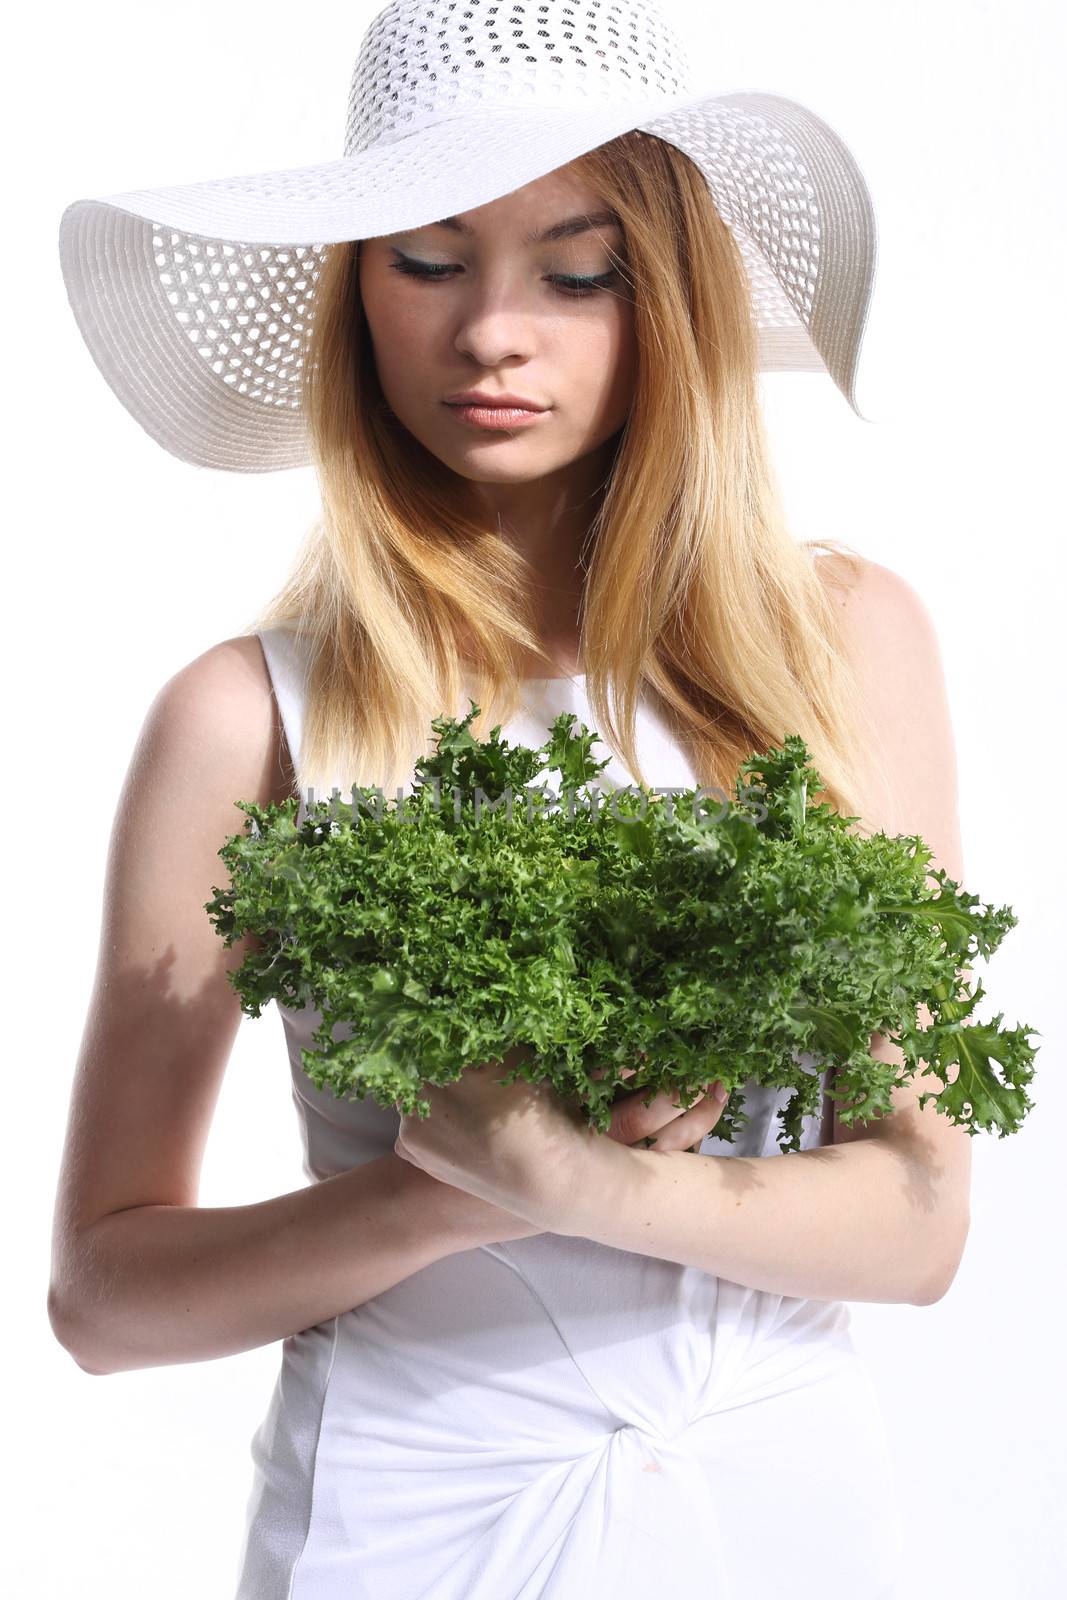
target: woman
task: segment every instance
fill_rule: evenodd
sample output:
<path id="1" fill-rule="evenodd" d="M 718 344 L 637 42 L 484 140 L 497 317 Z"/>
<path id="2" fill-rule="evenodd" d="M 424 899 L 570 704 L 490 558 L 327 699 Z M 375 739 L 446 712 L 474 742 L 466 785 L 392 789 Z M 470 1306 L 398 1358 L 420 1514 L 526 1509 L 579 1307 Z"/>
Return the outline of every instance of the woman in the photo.
<path id="1" fill-rule="evenodd" d="M 77 1075 L 57 1207 L 50 1311 L 57 1336 L 89 1373 L 210 1359 L 284 1338 L 282 1372 L 257 1436 L 237 1600 L 364 1595 L 433 1600 L 646 1596 L 653 1581 L 681 1596 L 890 1595 L 900 1544 L 893 1477 L 874 1391 L 849 1335 L 849 1299 L 929 1304 L 949 1287 L 966 1239 L 970 1139 L 903 1087 L 880 1122 L 843 1124 L 829 1086 L 795 1156 L 777 1154 L 779 1094 L 735 1083 L 751 1119 L 735 1145 L 714 1138 L 721 1104 L 623 1095 L 607 1139 L 590 1140 L 557 1094 L 476 1065 L 432 1099 L 426 1121 L 318 1092 L 300 1065 L 320 1016 L 281 1007 L 310 1186 L 236 1209 L 196 1206 L 201 1154 L 240 1014 L 228 977 L 247 952 L 222 948 L 204 914 L 237 798 L 279 802 L 298 788 L 409 783 L 434 715 L 482 706 L 474 731 L 537 744 L 564 707 L 601 732 L 612 760 L 604 782 L 732 786 L 739 760 L 795 731 L 807 741 L 831 802 L 874 829 L 921 833 L 953 878 L 962 878 L 952 742 L 936 640 L 922 602 L 888 567 L 794 542 L 786 527 L 762 429 L 757 386 L 760 365 L 825 365 L 850 399 L 871 263 L 852 247 L 870 224 L 864 185 L 826 125 L 787 101 L 688 93 L 678 45 L 654 6 L 550 3 L 530 7 L 390 5 L 367 31 L 353 83 L 345 161 L 287 186 L 276 173 L 69 207 L 61 243 L 73 309 L 112 387 L 157 439 L 184 458 L 243 471 L 315 461 L 324 511 L 291 579 L 251 632 L 218 643 L 164 684 L 149 711 L 115 820 L 98 976 Z M 754 233 L 727 225 L 711 176 L 743 164 L 751 193 L 783 180 L 762 141 L 773 113 L 824 142 L 805 146 L 809 187 L 844 182 L 853 211 L 824 207 L 809 272 L 770 246 L 761 278 L 751 268 Z M 249 318 L 226 317 L 220 284 L 241 271 Z M 776 331 L 764 318 L 775 296 L 796 315 Z M 730 157 L 705 138 L 731 116 Z"/>

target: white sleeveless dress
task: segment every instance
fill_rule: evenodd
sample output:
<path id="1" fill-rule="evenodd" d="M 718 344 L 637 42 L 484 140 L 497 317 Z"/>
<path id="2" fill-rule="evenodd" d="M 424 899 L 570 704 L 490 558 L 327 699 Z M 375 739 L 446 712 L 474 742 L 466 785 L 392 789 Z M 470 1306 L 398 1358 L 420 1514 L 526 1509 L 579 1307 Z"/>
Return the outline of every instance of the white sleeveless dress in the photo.
<path id="1" fill-rule="evenodd" d="M 284 1340 L 278 1383 L 251 1447 L 254 1467 L 235 1600 L 651 1600 L 877 1600 L 894 1594 L 901 1550 L 895 1477 L 877 1393 L 851 1338 L 848 1305 L 758 1291 L 683 1265 L 552 1233 L 448 1255 L 346 1313 Z M 317 1090 L 300 1065 L 322 1015 L 280 1006 L 308 1179 L 315 1182 L 392 1151 L 399 1113 Z M 501 731 L 512 742 L 543 744 L 551 720 L 566 708 L 593 727 L 582 678 L 530 681 L 529 707 Z M 259 633 L 291 752 L 300 751 L 305 673 L 291 634 L 273 628 Z M 777 1157 L 777 1113 L 789 1093 L 750 1085 L 744 1106 L 752 1118 L 735 1146 L 708 1135 L 701 1155 Z M 696 786 L 687 758 L 649 707 L 641 706 L 636 735 L 647 783 Z M 597 780 L 605 787 L 635 781 L 615 757 Z M 823 1119 L 808 1118 L 802 1147 L 822 1143 Z"/>

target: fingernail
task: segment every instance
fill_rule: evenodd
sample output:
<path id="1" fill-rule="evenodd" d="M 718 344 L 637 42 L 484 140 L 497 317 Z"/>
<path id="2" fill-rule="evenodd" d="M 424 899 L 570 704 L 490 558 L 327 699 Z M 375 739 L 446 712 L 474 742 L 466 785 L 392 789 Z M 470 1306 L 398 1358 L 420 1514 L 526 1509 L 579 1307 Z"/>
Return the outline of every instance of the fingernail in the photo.
<path id="1" fill-rule="evenodd" d="M 727 1091 L 721 1081 L 717 1081 L 714 1086 L 712 1092 L 715 1100 L 721 1104 L 725 1102 L 727 1098 Z"/>

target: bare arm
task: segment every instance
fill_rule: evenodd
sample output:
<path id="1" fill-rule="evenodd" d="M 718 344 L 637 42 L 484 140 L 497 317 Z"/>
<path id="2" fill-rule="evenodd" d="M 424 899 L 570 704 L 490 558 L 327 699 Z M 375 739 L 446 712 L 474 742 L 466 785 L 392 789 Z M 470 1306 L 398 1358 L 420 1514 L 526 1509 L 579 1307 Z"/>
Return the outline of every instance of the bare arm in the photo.
<path id="1" fill-rule="evenodd" d="M 769 1157 L 708 1157 L 682 1151 L 658 1157 L 652 1152 L 597 1140 L 588 1168 L 570 1203 L 565 1230 L 555 1218 L 542 1218 L 557 1229 L 616 1248 L 678 1262 L 756 1289 L 800 1298 L 928 1304 L 943 1296 L 959 1264 L 967 1229 L 964 1213 L 939 1201 L 939 1179 L 902 1144 L 868 1137 L 845 1145 Z"/>
<path id="2" fill-rule="evenodd" d="M 766 1158 L 704 1157 L 678 1152 L 657 1163 L 646 1152 L 595 1142 L 591 1167 L 569 1185 L 569 1214 L 557 1216 L 548 1202 L 535 1209 L 542 1225 L 624 1249 L 687 1264 L 753 1288 L 800 1297 L 927 1304 L 945 1294 L 959 1266 L 970 1224 L 971 1135 L 919 1098 L 944 1086 L 940 1078 L 918 1070 L 909 1084 L 892 1089 L 893 1112 L 868 1123 L 840 1124 L 835 1109 L 832 1146 Z M 914 590 L 890 569 L 866 561 L 862 578 L 842 602 L 842 639 L 855 666 L 873 747 L 884 755 L 883 777 L 869 777 L 862 817 L 889 834 L 920 834 L 932 850 L 931 869 L 941 866 L 959 883 L 963 880 L 954 743 L 939 648 L 931 618 Z M 882 1034 L 873 1034 L 871 1054 L 901 1064 L 904 1054 Z M 930 1026 L 930 1013 L 920 1006 L 919 1023 Z"/>
<path id="3" fill-rule="evenodd" d="M 244 959 L 242 941 L 226 949 L 203 908 L 227 873 L 216 852 L 245 822 L 234 800 L 282 801 L 290 791 L 291 773 L 259 641 L 247 636 L 213 647 L 164 685 L 149 710 L 120 798 L 111 839 L 97 969 L 74 1082 L 55 1208 L 48 1310 L 54 1333 L 85 1370 L 96 1373 L 208 1359 L 271 1342 L 351 1308 L 453 1250 L 539 1231 L 524 1221 L 414 1170 L 392 1153 L 308 1189 L 237 1207 L 199 1208 L 197 1195 L 203 1147 L 241 1013 L 225 974 Z"/>
<path id="4" fill-rule="evenodd" d="M 277 1341 L 352 1309 L 447 1254 L 473 1247 L 479 1241 L 477 1213 L 507 1220 L 508 1215 L 422 1173 L 391 1153 L 308 1187 L 253 1204 L 227 1208 L 145 1206 L 107 1215 L 80 1236 L 82 1291 L 76 1312 L 67 1320 L 60 1310 L 54 1319 L 58 1336 L 86 1371 L 97 1374 L 213 1359 Z M 485 1227 L 486 1242 L 506 1236 L 506 1227 Z M 516 1217 L 514 1237 L 538 1231 Z"/>

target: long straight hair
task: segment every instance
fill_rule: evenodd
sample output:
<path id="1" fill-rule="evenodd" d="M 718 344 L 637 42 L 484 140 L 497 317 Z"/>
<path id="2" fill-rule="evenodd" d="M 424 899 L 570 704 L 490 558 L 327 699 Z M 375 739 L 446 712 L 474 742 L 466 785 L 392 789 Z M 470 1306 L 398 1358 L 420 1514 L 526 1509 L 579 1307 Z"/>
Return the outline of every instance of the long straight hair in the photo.
<path id="1" fill-rule="evenodd" d="M 631 410 L 617 437 L 581 552 L 580 647 L 594 729 L 642 785 L 656 781 L 641 772 L 635 745 L 635 710 L 643 692 L 684 747 L 699 783 L 732 793 L 741 761 L 795 733 L 804 739 L 824 786 L 813 795 L 844 814 L 860 815 L 861 776 L 874 758 L 865 741 L 857 686 L 823 577 L 850 583 L 863 567 L 858 552 L 836 540 L 796 541 L 788 530 L 768 448 L 758 394 L 758 337 L 743 258 L 697 167 L 670 143 L 634 131 L 599 147 L 570 165 L 620 217 L 626 245 L 613 259 L 632 302 L 638 353 Z M 551 665 L 536 633 L 531 566 L 503 536 L 465 480 L 445 466 L 398 422 L 381 394 L 358 286 L 359 240 L 328 247 L 315 285 L 310 336 L 302 376 L 302 401 L 323 507 L 286 581 L 248 630 L 287 626 L 306 650 L 309 668 L 302 748 L 291 752 L 297 791 L 379 785 L 387 795 L 407 782 L 416 758 L 434 750 L 433 717 L 468 715 L 472 697 L 481 709 L 470 730 L 480 738 L 515 714 L 523 692 L 522 663 L 530 651 Z"/>

